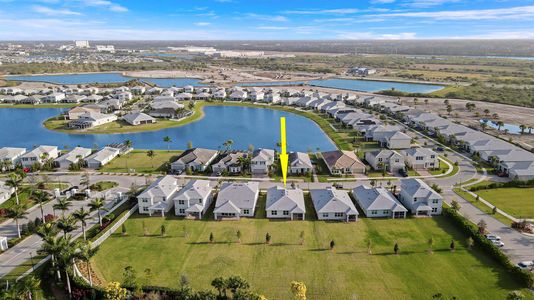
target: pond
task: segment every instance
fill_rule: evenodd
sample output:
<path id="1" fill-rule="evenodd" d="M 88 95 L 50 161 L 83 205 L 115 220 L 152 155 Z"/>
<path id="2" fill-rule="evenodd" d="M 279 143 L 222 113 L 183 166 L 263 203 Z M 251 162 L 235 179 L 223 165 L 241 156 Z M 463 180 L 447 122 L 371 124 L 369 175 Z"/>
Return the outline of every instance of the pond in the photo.
<path id="1" fill-rule="evenodd" d="M 366 92 L 376 92 L 386 90 L 390 90 L 393 88 L 398 91 L 410 93 L 430 93 L 441 89 L 444 87 L 440 85 L 413 83 L 407 83 L 387 81 L 370 80 L 348 79 L 326 79 L 322 80 L 315 80 L 309 81 L 309 84 L 313 86 L 323 87 Z"/>
<path id="2" fill-rule="evenodd" d="M 125 76 L 120 73 L 112 73 L 90 73 L 68 74 L 46 75 L 21 75 L 5 76 L 6 80 L 22 81 L 43 82 L 58 84 L 80 84 L 103 83 L 123 83 L 134 79 L 138 79 L 141 81 L 155 84 L 161 87 L 168 87 L 175 86 L 180 87 L 188 85 L 197 86 L 201 86 L 199 79 L 191 78 L 156 78 L 134 77 Z"/>
<path id="3" fill-rule="evenodd" d="M 479 120 L 480 123 L 485 123 L 490 127 L 496 129 L 503 131 L 508 130 L 508 133 L 513 134 L 521 134 L 521 129 L 519 125 L 505 123 L 499 128 L 499 126 L 497 122 L 490 120 L 484 119 Z M 525 128 L 524 134 L 529 134 L 529 129 Z"/>
<path id="4" fill-rule="evenodd" d="M 162 140 L 166 136 L 170 136 L 173 142 L 169 145 L 171 149 L 185 149 L 188 141 L 192 141 L 194 147 L 217 149 L 228 139 L 234 140 L 234 149 L 247 149 L 250 144 L 257 148 L 275 148 L 280 138 L 279 125 L 279 118 L 284 115 L 286 119 L 288 150 L 296 151 L 321 150 L 332 150 L 336 147 L 318 125 L 306 117 L 286 112 L 265 108 L 255 108 L 235 106 L 209 106 L 204 108 L 205 115 L 203 119 L 184 126 L 154 131 L 124 134 L 69 134 L 51 131 L 42 126 L 43 121 L 61 113 L 62 109 L 33 108 L 29 109 L 5 108 L 0 109 L 0 127 L 2 131 L 0 138 L 0 147 L 22 147 L 31 148 L 36 145 L 46 144 L 60 147 L 69 146 L 100 147 L 109 144 L 131 139 L 136 149 L 167 149 L 167 144 Z"/>

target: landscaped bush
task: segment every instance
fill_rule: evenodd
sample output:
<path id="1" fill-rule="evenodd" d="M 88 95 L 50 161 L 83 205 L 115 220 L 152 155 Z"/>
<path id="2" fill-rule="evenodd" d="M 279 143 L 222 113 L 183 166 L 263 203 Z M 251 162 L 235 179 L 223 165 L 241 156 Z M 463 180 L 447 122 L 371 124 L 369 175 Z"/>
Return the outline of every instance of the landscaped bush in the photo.
<path id="1" fill-rule="evenodd" d="M 521 269 L 513 264 L 506 255 L 489 240 L 479 233 L 477 226 L 473 224 L 467 219 L 451 208 L 445 207 L 443 209 L 443 215 L 450 218 L 453 222 L 458 227 L 474 240 L 475 244 L 479 246 L 482 250 L 506 268 L 505 269 L 520 282 L 527 287 L 532 287 L 534 284 L 534 278 L 529 272 Z"/>

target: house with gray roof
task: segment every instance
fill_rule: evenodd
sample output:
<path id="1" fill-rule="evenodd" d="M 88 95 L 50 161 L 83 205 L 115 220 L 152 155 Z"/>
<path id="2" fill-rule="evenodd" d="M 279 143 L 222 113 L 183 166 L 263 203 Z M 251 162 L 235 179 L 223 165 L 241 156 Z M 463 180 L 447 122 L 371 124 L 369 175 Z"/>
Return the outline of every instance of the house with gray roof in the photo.
<path id="1" fill-rule="evenodd" d="M 443 200 L 442 196 L 420 179 L 408 178 L 410 179 L 401 179 L 399 199 L 404 205 L 404 206 L 410 210 L 413 215 L 419 216 L 423 215 L 428 216 L 441 214 Z"/>
<path id="2" fill-rule="evenodd" d="M 256 205 L 259 194 L 259 182 L 224 182 L 222 184 L 216 200 L 214 212 L 214 218 L 217 220 L 229 218 L 230 219 L 238 219 L 241 217 L 254 217 Z"/>
<path id="3" fill-rule="evenodd" d="M 400 131 L 396 131 L 394 132 L 388 132 L 383 135 L 378 141 L 382 147 L 386 147 L 389 149 L 406 149 L 411 147 L 411 142 L 412 138 L 406 134 Z"/>
<path id="4" fill-rule="evenodd" d="M 211 204 L 213 197 L 213 188 L 209 180 L 191 180 L 181 189 L 174 195 L 172 199 L 174 203 L 175 211 L 175 215 L 197 219 L 201 219 Z"/>
<path id="5" fill-rule="evenodd" d="M 327 167 L 332 175 L 347 174 L 364 174 L 366 169 L 365 166 L 359 159 L 353 151 L 337 150 L 332 151 L 322 152 L 321 156 Z"/>
<path id="6" fill-rule="evenodd" d="M 155 180 L 148 188 L 146 188 L 143 192 L 137 196 L 139 207 L 139 213 L 152 215 L 154 213 L 160 212 L 162 216 L 172 208 L 173 203 L 172 199 L 178 189 L 178 180 L 174 176 L 168 175 Z"/>
<path id="7" fill-rule="evenodd" d="M 45 161 L 45 160 L 58 158 L 59 154 L 58 147 L 56 146 L 49 146 L 43 145 L 37 147 L 21 156 L 21 163 L 23 168 L 27 168 L 31 167 L 37 163 L 42 165 Z"/>
<path id="8" fill-rule="evenodd" d="M 288 158 L 288 173 L 291 174 L 307 174 L 312 172 L 313 170 L 313 165 L 309 156 L 307 153 L 299 152 L 290 152 Z"/>
<path id="9" fill-rule="evenodd" d="M 241 159 L 247 157 L 247 154 L 242 152 L 237 152 L 233 153 L 228 153 L 222 156 L 220 160 L 212 164 L 212 171 L 215 173 L 220 173 L 227 172 L 231 174 L 236 174 L 242 172 L 242 166 L 240 162 Z"/>
<path id="10" fill-rule="evenodd" d="M 145 124 L 149 124 L 156 123 L 156 119 L 153 117 L 141 112 L 136 112 L 134 113 L 130 113 L 123 116 L 123 120 L 130 124 L 131 125 L 136 126 Z"/>
<path id="11" fill-rule="evenodd" d="M 92 149 L 80 147 L 76 147 L 59 157 L 54 160 L 54 163 L 58 168 L 63 169 L 69 169 L 70 166 L 79 162 L 80 161 L 82 161 L 92 153 Z"/>
<path id="12" fill-rule="evenodd" d="M 384 149 L 376 151 L 369 151 L 365 153 L 365 159 L 370 166 L 375 170 L 385 170 L 394 173 L 399 171 L 405 169 L 405 163 L 404 158 L 401 154 L 394 150 Z"/>
<path id="13" fill-rule="evenodd" d="M 267 190 L 266 203 L 266 212 L 267 218 L 278 219 L 304 220 L 306 211 L 303 191 L 300 189 L 289 189 L 278 186 L 275 186 Z"/>
<path id="14" fill-rule="evenodd" d="M 218 151 L 214 150 L 207 149 L 201 148 L 193 148 L 187 150 L 180 155 L 177 160 L 171 163 L 171 171 L 176 172 L 182 172 L 189 168 L 193 171 L 198 171 L 202 172 L 206 170 L 213 160 L 217 157 Z"/>
<path id="15" fill-rule="evenodd" d="M 384 217 L 389 218 L 405 218 L 408 210 L 400 203 L 390 191 L 383 187 L 374 188 L 364 185 L 359 185 L 351 191 L 356 201 L 367 217 L 372 218 Z"/>
<path id="16" fill-rule="evenodd" d="M 98 169 L 110 162 L 120 154 L 120 150 L 116 148 L 109 147 L 105 147 L 84 159 L 88 168 L 94 169 Z"/>
<path id="17" fill-rule="evenodd" d="M 414 147 L 416 148 L 411 148 L 403 150 L 400 152 L 403 156 L 405 160 L 407 166 L 415 170 L 419 170 L 439 168 L 440 165 L 439 162 L 438 154 L 431 149 L 422 147 Z"/>
<path id="18" fill-rule="evenodd" d="M 2 165 L 0 169 L 5 170 L 14 168 L 20 161 L 21 156 L 25 154 L 27 150 L 24 148 L 2 147 L 4 148 L 0 148 L 0 162 L 2 162 Z"/>
<path id="19" fill-rule="evenodd" d="M 328 187 L 324 189 L 316 189 L 310 190 L 311 197 L 317 216 L 319 220 L 335 220 L 348 222 L 353 221 L 357 221 L 359 214 L 348 193 L 343 190 L 339 190 L 334 187 Z"/>

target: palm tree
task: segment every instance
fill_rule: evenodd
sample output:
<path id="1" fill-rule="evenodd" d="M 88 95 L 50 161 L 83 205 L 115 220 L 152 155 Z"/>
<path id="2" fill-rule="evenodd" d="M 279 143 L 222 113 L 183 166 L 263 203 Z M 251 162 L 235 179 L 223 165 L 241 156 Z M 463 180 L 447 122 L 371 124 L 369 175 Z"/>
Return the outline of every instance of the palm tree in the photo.
<path id="1" fill-rule="evenodd" d="M 47 236 L 43 237 L 43 242 L 42 249 L 46 254 L 51 256 L 52 266 L 52 268 L 56 270 L 57 279 L 61 281 L 61 275 L 60 271 L 57 267 L 57 260 L 63 246 L 63 237 L 58 237 L 54 234 L 52 234 Z"/>
<path id="2" fill-rule="evenodd" d="M 146 155 L 150 158 L 151 162 L 151 166 L 152 170 L 154 168 L 153 165 L 153 159 L 156 154 L 155 153 L 153 150 L 148 150 Z"/>
<path id="3" fill-rule="evenodd" d="M 520 125 L 519 126 L 520 130 L 521 128 L 521 134 L 524 134 L 525 130 L 526 130 L 527 126 L 523 124 L 522 124 Z"/>
<path id="4" fill-rule="evenodd" d="M 219 294 L 219 298 L 226 299 L 226 294 L 227 284 L 225 279 L 221 277 L 216 277 L 218 278 L 213 279 L 211 283 L 212 286 L 217 290 Z M 224 294 L 224 298 L 223 296 Z"/>
<path id="5" fill-rule="evenodd" d="M 69 235 L 60 238 L 61 242 L 61 249 L 57 258 L 58 267 L 64 270 L 66 276 L 67 282 L 67 287 L 69 294 L 72 294 L 70 279 L 69 273 L 67 270 L 73 263 L 73 258 L 75 257 L 76 251 L 78 248 L 78 243 L 72 240 L 72 237 Z"/>
<path id="6" fill-rule="evenodd" d="M 500 131 L 502 126 L 504 126 L 504 122 L 503 121 L 499 121 L 497 122 L 498 130 L 499 131 Z"/>
<path id="7" fill-rule="evenodd" d="M 17 206 L 19 203 L 18 190 L 22 183 L 22 178 L 20 178 L 20 176 L 14 173 L 13 173 L 9 176 L 10 178 L 6 181 L 6 185 L 13 188 L 14 190 L 16 201 Z"/>
<path id="8" fill-rule="evenodd" d="M 70 232 L 74 231 L 77 227 L 76 223 L 76 219 L 72 216 L 61 216 L 57 221 L 57 227 L 63 231 L 65 237 L 69 232 Z"/>
<path id="9" fill-rule="evenodd" d="M 167 149 L 169 153 L 170 151 L 170 144 L 172 141 L 170 137 L 169 136 L 165 136 L 163 139 L 164 142 L 167 143 Z"/>
<path id="10" fill-rule="evenodd" d="M 484 130 L 485 132 L 485 130 L 487 127 L 487 123 L 486 122 L 482 122 L 480 125 L 480 126 L 483 132 Z"/>
<path id="11" fill-rule="evenodd" d="M 43 203 L 48 202 L 50 199 L 50 195 L 46 192 L 42 191 L 38 191 L 40 192 L 35 193 L 33 199 L 39 204 L 42 218 L 43 223 L 46 223 L 44 214 Z"/>
<path id="12" fill-rule="evenodd" d="M 133 143 L 130 139 L 124 141 L 124 144 L 128 149 L 133 147 Z M 128 164 L 128 158 L 125 159 L 126 170 L 127 172 L 129 171 Z M 126 155 L 130 156 L 127 154 L 126 154 Z"/>
<path id="13" fill-rule="evenodd" d="M 96 253 L 96 249 L 93 249 L 93 248 L 90 241 L 82 242 L 79 246 L 79 250 L 75 254 L 76 258 L 80 259 L 86 263 L 86 267 L 89 279 L 90 286 L 93 286 L 92 276 L 91 271 L 90 258 Z"/>
<path id="14" fill-rule="evenodd" d="M 26 211 L 26 207 L 22 205 L 17 204 L 17 205 L 12 206 L 9 211 L 9 217 L 13 218 L 15 221 L 17 229 L 18 238 L 21 238 L 21 232 L 19 222 L 20 219 L 26 219 L 27 212 Z"/>
<path id="15" fill-rule="evenodd" d="M 230 140 L 226 140 L 223 144 L 223 145 L 226 149 L 226 151 L 229 151 L 234 143 L 233 140 L 229 139 Z"/>
<path id="16" fill-rule="evenodd" d="M 83 207 L 79 209 L 75 211 L 74 211 L 72 215 L 74 219 L 80 222 L 81 224 L 83 235 L 84 240 L 86 240 L 86 236 L 85 227 L 87 224 L 87 222 L 85 222 L 89 219 L 90 213 L 90 211 L 84 209 L 84 207 Z"/>
<path id="17" fill-rule="evenodd" d="M 65 211 L 67 211 L 72 205 L 72 204 L 68 199 L 64 198 L 60 199 L 58 199 L 56 204 L 53 205 L 53 209 L 62 211 L 62 216 L 65 216 Z"/>
<path id="18" fill-rule="evenodd" d="M 102 210 L 107 210 L 104 206 L 105 204 L 103 199 L 102 198 L 98 198 L 93 200 L 89 203 L 90 211 L 97 211 L 98 213 L 99 222 L 100 226 L 102 226 L 102 222 L 101 213 Z"/>
<path id="19" fill-rule="evenodd" d="M 28 298 L 26 299 L 32 300 L 33 298 L 33 293 L 40 288 L 41 280 L 33 275 L 27 275 L 20 283 L 20 284 L 22 288 L 22 293 Z"/>

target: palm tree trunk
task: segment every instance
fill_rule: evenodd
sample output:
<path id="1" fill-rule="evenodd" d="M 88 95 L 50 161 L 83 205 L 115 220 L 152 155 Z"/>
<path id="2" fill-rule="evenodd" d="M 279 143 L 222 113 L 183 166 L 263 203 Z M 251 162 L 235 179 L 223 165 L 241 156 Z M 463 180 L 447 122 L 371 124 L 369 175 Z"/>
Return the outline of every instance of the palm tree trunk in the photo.
<path id="1" fill-rule="evenodd" d="M 85 241 L 86 239 L 85 225 L 83 223 L 83 221 L 81 225 L 82 227 L 83 237 Z"/>
<path id="2" fill-rule="evenodd" d="M 18 219 L 15 219 L 17 230 L 18 238 L 21 238 L 20 226 L 19 225 Z"/>
<path id="3" fill-rule="evenodd" d="M 67 282 L 68 292 L 70 296 L 72 293 L 70 279 L 70 277 L 68 273 L 67 268 L 65 268 L 65 270 Z"/>
<path id="4" fill-rule="evenodd" d="M 51 255 L 52 259 L 52 264 L 53 268 L 54 268 L 56 264 L 55 260 L 55 256 L 53 254 Z M 58 281 L 61 281 L 61 274 L 59 269 L 57 269 L 57 273 Z"/>
<path id="5" fill-rule="evenodd" d="M 93 284 L 92 276 L 91 272 L 91 268 L 89 260 L 88 259 L 86 263 L 87 265 L 87 269 L 89 280 L 90 285 L 92 288 Z"/>
<path id="6" fill-rule="evenodd" d="M 102 220 L 100 212 L 100 211 L 99 209 L 98 214 L 100 227 L 102 227 Z"/>
<path id="7" fill-rule="evenodd" d="M 40 207 L 42 218 L 43 224 L 47 224 L 46 223 L 44 215 L 44 210 L 42 204 L 42 202 L 40 202 Z"/>
<path id="8" fill-rule="evenodd" d="M 15 189 L 15 194 L 16 200 L 16 204 L 19 205 L 18 189 L 16 186 Z"/>

